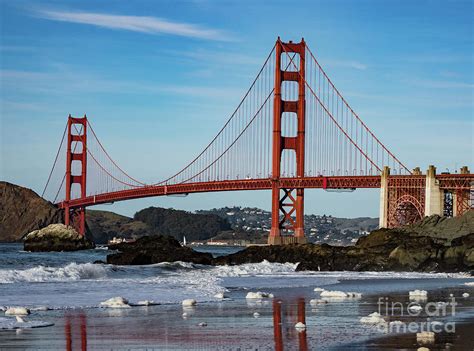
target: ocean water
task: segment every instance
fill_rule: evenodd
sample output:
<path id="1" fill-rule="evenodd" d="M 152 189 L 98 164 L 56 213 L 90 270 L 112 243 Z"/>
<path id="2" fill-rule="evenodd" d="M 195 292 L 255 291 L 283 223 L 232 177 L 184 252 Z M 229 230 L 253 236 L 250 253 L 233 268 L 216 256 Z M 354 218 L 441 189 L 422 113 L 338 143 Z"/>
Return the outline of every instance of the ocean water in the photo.
<path id="1" fill-rule="evenodd" d="M 92 263 L 97 260 L 104 260 L 110 251 L 103 249 L 98 249 L 75 252 L 45 253 L 32 253 L 23 251 L 20 244 L 0 244 L 0 305 L 7 306 L 18 305 L 32 307 L 46 306 L 52 309 L 62 309 L 84 307 L 98 307 L 101 302 L 111 297 L 122 296 L 128 299 L 133 303 L 141 300 L 152 300 L 161 304 L 179 303 L 184 299 L 193 298 L 201 302 L 218 300 L 213 296 L 220 291 L 240 298 L 250 290 L 262 290 L 300 287 L 308 289 L 318 286 L 325 287 L 335 284 L 341 286 L 348 285 L 361 292 L 390 291 L 404 290 L 417 285 L 415 280 L 422 280 L 425 288 L 439 287 L 462 283 L 467 275 L 459 274 L 400 273 L 390 272 L 296 272 L 297 263 L 272 263 L 265 261 L 259 263 L 214 267 L 181 262 L 166 263 L 144 266 L 120 266 Z M 214 247 L 201 247 L 200 250 L 210 252 L 216 255 L 235 252 L 238 248 Z M 373 283 L 369 286 L 365 283 L 369 280 Z"/>
<path id="2" fill-rule="evenodd" d="M 395 272 L 296 272 L 297 263 L 278 264 L 265 261 L 259 263 L 213 267 L 180 262 L 158 264 L 146 266 L 120 266 L 92 263 L 98 260 L 104 261 L 109 250 L 99 249 L 76 252 L 50 253 L 25 253 L 20 244 L 0 244 L 0 306 L 26 306 L 33 309 L 28 322 L 53 326 L 19 333 L 9 330 L 0 331 L 0 349 L 12 347 L 29 350 L 44 349 L 75 349 L 85 343 L 93 349 L 141 349 L 146 348 L 162 350 L 215 349 L 221 350 L 238 349 L 362 349 L 367 350 L 368 339 L 375 350 L 384 349 L 373 343 L 382 335 L 359 322 L 360 317 L 376 311 L 379 298 L 386 297 L 408 304 L 408 291 L 416 289 L 428 290 L 430 301 L 446 301 L 451 293 L 459 300 L 459 308 L 455 317 L 462 327 L 463 320 L 470 321 L 474 318 L 473 297 L 461 298 L 462 293 L 469 291 L 474 298 L 474 289 L 463 284 L 474 279 L 466 274 Z M 362 299 L 336 300 L 324 305 L 313 306 L 308 302 L 319 295 L 312 290 L 316 287 L 322 287 L 328 290 L 354 291 L 362 293 Z M 142 300 L 151 300 L 162 305 L 127 309 L 110 309 L 98 308 L 101 302 L 116 296 L 127 298 L 132 304 Z M 200 247 L 197 249 L 217 255 L 232 253 L 239 249 L 234 247 Z M 250 291 L 264 291 L 274 294 L 275 299 L 249 300 L 244 297 Z M 182 299 L 191 298 L 198 300 L 198 307 L 186 311 L 187 317 L 183 317 Z M 296 332 L 294 326 L 299 319 L 301 311 L 306 314 L 307 333 Z M 1 316 L 0 329 L 7 328 L 13 323 L 11 317 Z M 229 297 L 223 301 L 213 297 L 217 292 L 223 292 Z M 451 340 L 442 335 L 435 340 L 443 345 Z M 413 345 L 413 335 L 405 337 L 407 345 Z M 402 339 L 396 337 L 391 345 L 398 345 Z M 198 325 L 204 321 L 209 325 L 204 329 Z M 276 321 L 280 314 L 282 319 L 280 325 Z M 427 316 L 421 316 L 418 321 L 425 321 Z M 52 311 L 45 311 L 40 307 L 46 307 Z M 253 317 L 255 312 L 261 315 L 257 318 Z"/>

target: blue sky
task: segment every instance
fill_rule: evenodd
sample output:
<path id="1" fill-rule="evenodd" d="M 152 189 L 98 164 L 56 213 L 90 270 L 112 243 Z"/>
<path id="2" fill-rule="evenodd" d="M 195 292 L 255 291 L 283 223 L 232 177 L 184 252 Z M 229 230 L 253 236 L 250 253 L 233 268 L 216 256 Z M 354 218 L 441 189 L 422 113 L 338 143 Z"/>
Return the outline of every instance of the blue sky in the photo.
<path id="1" fill-rule="evenodd" d="M 474 167 L 473 143 L 474 127 L 473 1 L 380 1 L 374 0 L 348 1 L 205 1 L 0 1 L 1 10 L 0 77 L 1 140 L 0 178 L 32 189 L 41 193 L 69 113 L 79 116 L 87 113 L 95 131 L 113 158 L 132 175 L 148 182 L 159 180 L 175 172 L 195 156 L 219 130 L 242 97 L 278 36 L 285 40 L 298 40 L 303 37 L 338 88 L 359 115 L 390 150 L 409 167 L 435 165 L 441 170 L 458 168 L 463 165 Z M 229 205 L 270 207 L 270 192 L 241 192 L 218 194 L 198 194 L 183 198 L 157 198 L 129 201 L 101 207 L 129 215 L 146 206 L 153 205 L 191 210 Z M 378 190 L 359 190 L 350 194 L 336 194 L 313 190 L 306 193 L 306 213 L 327 213 L 339 216 L 378 216 Z"/>

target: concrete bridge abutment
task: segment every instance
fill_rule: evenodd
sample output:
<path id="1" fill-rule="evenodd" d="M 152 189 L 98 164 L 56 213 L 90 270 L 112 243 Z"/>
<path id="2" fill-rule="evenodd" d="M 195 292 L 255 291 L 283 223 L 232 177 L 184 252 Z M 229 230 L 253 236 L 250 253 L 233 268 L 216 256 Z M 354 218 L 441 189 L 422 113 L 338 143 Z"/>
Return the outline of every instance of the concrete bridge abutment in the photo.
<path id="1" fill-rule="evenodd" d="M 412 223 L 426 216 L 436 215 L 443 216 L 460 216 L 473 206 L 471 195 L 473 185 L 469 181 L 471 175 L 467 166 L 462 167 L 458 173 L 454 174 L 445 173 L 437 175 L 435 166 L 430 165 L 427 170 L 426 175 L 423 177 L 419 167 L 413 169 L 411 175 L 402 177 L 410 177 L 409 182 L 401 182 L 399 176 L 390 176 L 390 167 L 385 167 L 381 174 L 379 216 L 379 228 L 390 228 Z"/>

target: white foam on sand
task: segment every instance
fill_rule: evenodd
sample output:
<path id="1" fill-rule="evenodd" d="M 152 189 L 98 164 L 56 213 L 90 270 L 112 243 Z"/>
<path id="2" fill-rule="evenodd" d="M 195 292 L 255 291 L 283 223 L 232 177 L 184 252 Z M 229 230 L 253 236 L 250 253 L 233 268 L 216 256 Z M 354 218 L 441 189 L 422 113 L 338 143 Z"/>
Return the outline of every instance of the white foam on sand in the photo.
<path id="1" fill-rule="evenodd" d="M 195 306 L 197 303 L 198 302 L 194 299 L 186 299 L 182 301 L 182 306 L 184 307 L 188 307 Z"/>
<path id="2" fill-rule="evenodd" d="M 122 297 L 114 297 L 107 300 L 100 303 L 100 304 L 102 307 L 113 308 L 130 308 L 132 307 L 128 304 L 128 300 Z"/>
<path id="3" fill-rule="evenodd" d="M 0 317 L 0 330 L 3 329 L 23 329 L 34 328 L 45 327 L 54 325 L 53 323 L 42 321 L 34 321 L 27 320 L 23 321 L 19 321 L 15 318 Z"/>
<path id="4" fill-rule="evenodd" d="M 246 296 L 246 299 L 259 299 L 268 298 L 272 298 L 274 297 L 273 294 L 265 292 L 257 291 L 259 292 L 248 292 Z"/>
<path id="5" fill-rule="evenodd" d="M 386 322 L 384 318 L 377 312 L 373 312 L 375 313 L 370 314 L 366 317 L 364 317 L 360 318 L 360 322 L 364 324 L 373 325 L 385 324 Z"/>
<path id="6" fill-rule="evenodd" d="M 24 316 L 30 314 L 30 312 L 28 308 L 24 307 L 8 307 L 5 311 L 5 315 L 18 316 Z"/>
<path id="7" fill-rule="evenodd" d="M 304 323 L 300 322 L 299 322 L 295 324 L 295 328 L 298 330 L 302 330 L 306 329 L 306 325 Z"/>
<path id="8" fill-rule="evenodd" d="M 427 297 L 428 292 L 425 290 L 417 290 L 419 289 L 413 291 L 409 291 L 409 296 L 410 298 L 414 297 L 418 298 L 419 297 Z"/>

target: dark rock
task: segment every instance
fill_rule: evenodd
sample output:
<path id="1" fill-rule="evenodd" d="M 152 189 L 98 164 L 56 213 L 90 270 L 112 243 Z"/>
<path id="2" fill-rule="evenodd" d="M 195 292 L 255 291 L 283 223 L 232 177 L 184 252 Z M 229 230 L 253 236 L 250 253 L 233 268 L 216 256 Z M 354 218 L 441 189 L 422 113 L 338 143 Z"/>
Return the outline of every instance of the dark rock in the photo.
<path id="1" fill-rule="evenodd" d="M 437 239 L 443 242 L 449 243 L 457 238 L 463 237 L 474 233 L 474 210 L 469 210 L 461 216 L 452 218 L 435 215 L 423 218 L 422 220 L 411 225 L 399 228 L 400 231 L 410 234 L 412 236 L 418 235 L 419 236 L 428 236 L 434 239 Z"/>
<path id="2" fill-rule="evenodd" d="M 2 181 L 0 183 L 0 241 L 7 242 L 21 241 L 24 236 L 32 231 L 48 226 L 49 224 L 62 222 L 62 211 L 53 204 L 45 200 L 33 191 L 29 189 L 6 182 Z"/>
<path id="3" fill-rule="evenodd" d="M 107 263 L 118 265 L 139 265 L 152 264 L 166 262 L 184 261 L 199 264 L 211 264 L 212 260 L 212 255 L 208 253 L 203 253 L 197 252 L 188 247 L 184 247 L 174 238 L 167 236 L 154 236 L 150 237 L 142 237 L 131 243 L 122 243 L 113 245 L 113 249 L 120 251 L 118 253 L 107 255 Z"/>
<path id="4" fill-rule="evenodd" d="M 404 228 L 396 229 L 382 229 L 374 231 L 366 237 L 362 238 L 353 246 L 332 246 L 325 244 L 314 244 L 275 246 L 251 246 L 244 250 L 231 255 L 214 258 L 209 254 L 199 253 L 188 247 L 181 247 L 178 241 L 170 237 L 159 236 L 142 238 L 133 243 L 114 244 L 113 248 L 121 252 L 107 256 L 107 263 L 118 264 L 149 264 L 162 262 L 183 261 L 203 264 L 224 265 L 235 265 L 247 263 L 257 263 L 266 260 L 272 262 L 287 263 L 285 262 L 298 263 L 297 270 L 330 271 L 341 271 L 345 270 L 356 271 L 444 271 L 448 272 L 459 271 L 471 271 L 474 267 L 474 233 L 445 240 L 438 240 L 450 236 L 437 230 L 438 236 L 434 238 L 427 235 L 423 236 L 418 232 L 412 235 Z M 434 222 L 441 223 L 446 226 L 446 220 Z M 433 220 L 425 220 L 426 223 L 432 224 Z M 463 218 L 454 220 L 463 221 Z"/>
<path id="5" fill-rule="evenodd" d="M 297 270 L 322 270 L 337 271 L 341 270 L 360 271 L 448 271 L 471 271 L 474 266 L 474 230 L 468 229 L 473 227 L 474 218 L 472 209 L 462 217 L 450 219 L 440 219 L 436 216 L 430 217 L 415 225 L 403 228 L 375 230 L 367 236 L 359 239 L 356 245 L 347 247 L 309 244 L 301 245 L 273 246 L 254 246 L 231 255 L 215 258 L 212 263 L 219 265 L 227 264 L 232 265 L 261 262 L 263 260 L 282 263 L 288 262 L 299 263 Z M 410 233 L 409 228 L 417 228 L 415 233 Z M 437 234 L 433 237 L 429 235 L 432 230 Z M 453 230 L 453 232 L 446 233 L 442 230 Z M 444 229 L 440 230 L 436 225 L 441 225 Z M 456 223 L 462 228 L 457 228 Z"/>
<path id="6" fill-rule="evenodd" d="M 52 224 L 42 229 L 33 231 L 26 236 L 24 240 L 24 250 L 33 252 L 62 251 L 75 251 L 79 250 L 92 249 L 95 247 L 94 243 L 77 233 L 77 231 L 71 227 L 67 227 L 63 224 Z"/>

